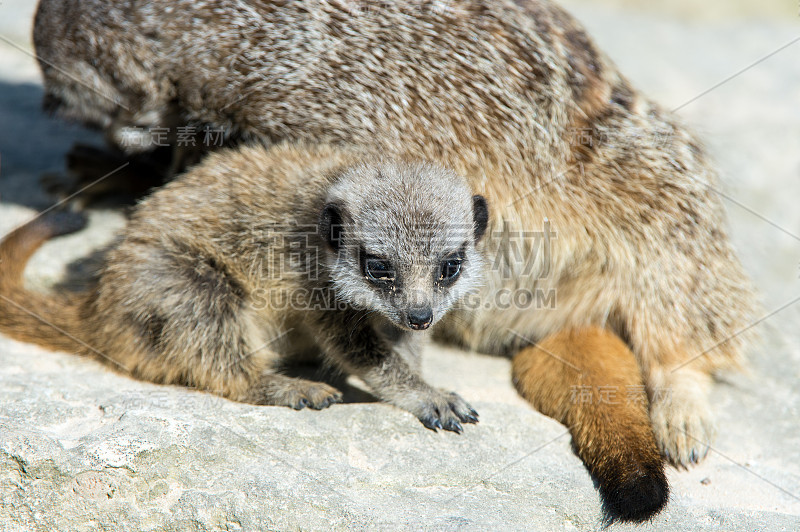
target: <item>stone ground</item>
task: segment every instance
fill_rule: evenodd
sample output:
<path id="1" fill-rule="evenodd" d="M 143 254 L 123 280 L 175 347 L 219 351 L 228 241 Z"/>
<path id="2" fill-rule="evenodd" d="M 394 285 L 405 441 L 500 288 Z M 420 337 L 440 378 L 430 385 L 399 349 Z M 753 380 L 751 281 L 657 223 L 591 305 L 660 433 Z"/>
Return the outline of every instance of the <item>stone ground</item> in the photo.
<path id="1" fill-rule="evenodd" d="M 428 432 L 410 415 L 388 406 L 361 400 L 318 412 L 240 405 L 176 387 L 161 387 L 129 379 L 93 362 L 0 338 L 0 530 L 244 530 L 277 529 L 590 530 L 602 527 L 598 495 L 579 459 L 572 453 L 566 428 L 530 408 L 512 389 L 507 360 L 433 347 L 427 350 L 424 369 L 431 383 L 457 390 L 481 412 L 481 422 L 459 435 Z M 735 18 L 701 22 L 580 2 L 570 6 L 629 77 L 660 102 L 678 111 L 706 140 L 723 173 L 722 194 L 730 216 L 732 237 L 763 298 L 762 342 L 752 349 L 750 373 L 727 377 L 712 391 L 719 418 L 719 434 L 707 461 L 688 471 L 669 470 L 673 498 L 665 511 L 642 530 L 795 530 L 800 528 L 800 303 L 800 84 L 799 43 L 795 43 L 711 91 L 704 91 L 800 37 L 800 24 L 789 17 L 747 21 Z M 74 140 L 99 142 L 95 134 L 44 117 L 39 111 L 40 77 L 30 54 L 29 30 L 33 8 L 26 0 L 3 0 L 0 11 L 0 235 L 51 203 L 37 183 L 41 172 L 62 169 L 63 155 Z M 120 212 L 94 210 L 88 230 L 50 243 L 32 260 L 28 281 L 41 286 L 57 282 L 67 265 L 108 241 L 125 222 Z M 613 531 L 633 528 L 614 524 Z"/>

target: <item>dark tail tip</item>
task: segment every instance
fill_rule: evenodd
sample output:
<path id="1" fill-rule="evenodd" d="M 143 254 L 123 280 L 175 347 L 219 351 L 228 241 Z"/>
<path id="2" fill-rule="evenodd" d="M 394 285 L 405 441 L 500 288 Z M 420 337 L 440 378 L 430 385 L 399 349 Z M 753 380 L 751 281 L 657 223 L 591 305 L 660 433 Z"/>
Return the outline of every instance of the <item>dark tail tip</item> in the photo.
<path id="1" fill-rule="evenodd" d="M 622 480 L 616 475 L 605 476 L 595 475 L 598 484 L 604 512 L 604 521 L 607 526 L 615 521 L 641 523 L 650 519 L 660 512 L 666 505 L 669 499 L 669 486 L 664 470 L 663 462 L 644 469 L 634 475 L 629 475 L 626 479 Z"/>
<path id="2" fill-rule="evenodd" d="M 52 237 L 67 235 L 82 230 L 87 224 L 88 218 L 84 213 L 61 210 L 47 212 L 41 216 L 39 222 L 46 225 Z"/>

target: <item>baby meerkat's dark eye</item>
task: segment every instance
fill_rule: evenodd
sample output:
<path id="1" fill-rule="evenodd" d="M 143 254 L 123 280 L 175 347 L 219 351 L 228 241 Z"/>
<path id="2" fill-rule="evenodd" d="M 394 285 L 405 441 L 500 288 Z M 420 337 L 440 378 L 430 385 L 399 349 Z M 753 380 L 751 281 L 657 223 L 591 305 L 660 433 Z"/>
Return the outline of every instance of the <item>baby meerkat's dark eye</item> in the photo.
<path id="1" fill-rule="evenodd" d="M 395 279 L 395 272 L 389 261 L 383 259 L 371 258 L 366 258 L 364 265 L 365 274 L 369 281 L 382 283 L 393 282 Z"/>
<path id="2" fill-rule="evenodd" d="M 438 281 L 443 284 L 448 284 L 454 282 L 459 275 L 461 270 L 463 259 L 460 255 L 453 255 L 441 262 L 440 267 L 439 277 Z"/>

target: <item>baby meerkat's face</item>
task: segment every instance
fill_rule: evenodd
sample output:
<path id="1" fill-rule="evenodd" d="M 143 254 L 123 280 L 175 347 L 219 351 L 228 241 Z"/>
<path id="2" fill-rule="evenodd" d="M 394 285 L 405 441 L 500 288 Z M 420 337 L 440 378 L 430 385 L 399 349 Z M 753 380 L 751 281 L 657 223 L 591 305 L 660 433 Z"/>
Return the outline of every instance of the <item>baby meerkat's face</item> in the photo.
<path id="1" fill-rule="evenodd" d="M 332 189 L 321 217 L 320 230 L 329 245 L 327 265 L 337 296 L 356 307 L 377 311 L 398 327 L 407 330 L 425 330 L 441 319 L 456 302 L 479 286 L 483 275 L 484 262 L 476 247 L 488 224 L 488 208 L 483 196 L 473 196 L 463 179 L 435 165 L 380 162 L 349 169 Z"/>

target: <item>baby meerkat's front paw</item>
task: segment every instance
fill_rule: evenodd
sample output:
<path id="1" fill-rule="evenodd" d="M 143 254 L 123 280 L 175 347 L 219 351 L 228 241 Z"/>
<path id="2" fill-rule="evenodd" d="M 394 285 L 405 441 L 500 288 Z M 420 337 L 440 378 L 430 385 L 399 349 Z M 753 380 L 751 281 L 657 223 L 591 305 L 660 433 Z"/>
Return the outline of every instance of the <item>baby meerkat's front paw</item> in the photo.
<path id="1" fill-rule="evenodd" d="M 428 390 L 415 393 L 413 399 L 402 406 L 415 415 L 425 427 L 435 431 L 441 429 L 458 433 L 464 431 L 460 423 L 478 423 L 478 413 L 463 399 L 456 393 L 431 388 Z"/>

